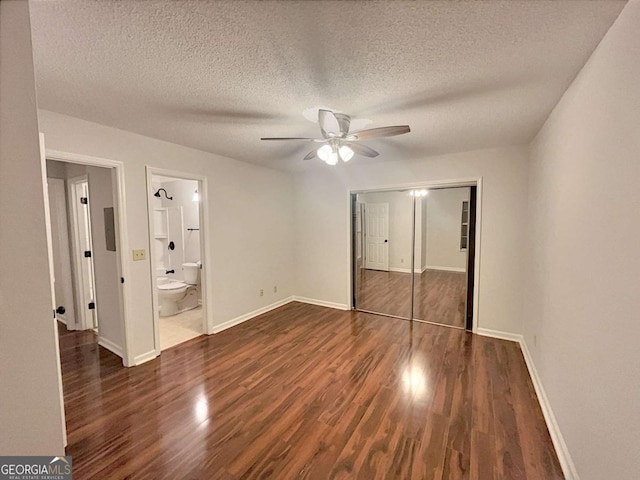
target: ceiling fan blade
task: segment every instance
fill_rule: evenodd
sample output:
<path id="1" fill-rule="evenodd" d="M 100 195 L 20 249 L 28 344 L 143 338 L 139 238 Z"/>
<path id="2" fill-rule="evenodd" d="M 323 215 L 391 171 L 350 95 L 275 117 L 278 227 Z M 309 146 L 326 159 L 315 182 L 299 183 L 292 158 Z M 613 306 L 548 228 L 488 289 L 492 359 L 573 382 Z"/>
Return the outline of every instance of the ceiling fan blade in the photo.
<path id="1" fill-rule="evenodd" d="M 318 121 L 324 138 L 343 137 L 347 134 L 350 123 L 350 117 L 343 114 L 336 114 L 330 110 L 319 109 L 318 114 Z"/>
<path id="2" fill-rule="evenodd" d="M 301 137 L 262 137 L 261 140 L 274 141 L 302 141 L 321 142 L 325 140 L 321 139 L 307 138 Z"/>
<path id="3" fill-rule="evenodd" d="M 404 125 L 400 126 L 394 126 L 380 127 L 352 132 L 346 137 L 350 140 L 366 140 L 376 138 L 393 136 L 405 134 L 411 131 L 409 125 Z"/>
<path id="4" fill-rule="evenodd" d="M 338 122 L 341 136 L 343 137 L 347 135 L 349 131 L 350 125 L 351 117 L 345 114 L 335 113 L 334 114 L 335 117 Z"/>
<path id="5" fill-rule="evenodd" d="M 346 145 L 353 150 L 353 153 L 372 158 L 377 156 L 380 154 L 371 148 L 362 144 L 354 142 L 345 142 L 342 144 Z"/>
<path id="6" fill-rule="evenodd" d="M 317 151 L 318 150 L 314 149 L 305 156 L 303 160 L 311 160 L 317 157 Z"/>

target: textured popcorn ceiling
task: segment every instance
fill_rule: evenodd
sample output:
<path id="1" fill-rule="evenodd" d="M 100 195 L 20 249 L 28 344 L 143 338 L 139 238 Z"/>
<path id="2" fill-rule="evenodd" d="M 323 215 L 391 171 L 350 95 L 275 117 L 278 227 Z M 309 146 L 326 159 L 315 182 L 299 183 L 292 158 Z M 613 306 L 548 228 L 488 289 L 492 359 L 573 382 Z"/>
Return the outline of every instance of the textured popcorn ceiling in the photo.
<path id="1" fill-rule="evenodd" d="M 39 104 L 42 108 L 226 156 L 278 168 L 299 168 L 311 145 L 260 142 L 260 136 L 319 136 L 318 127 L 303 117 L 303 111 L 320 104 L 372 122 L 367 127 L 409 123 L 412 134 L 365 143 L 381 152 L 377 159 L 354 158 L 353 163 L 420 158 L 434 154 L 529 142 L 624 6 L 624 1 L 541 0 L 396 2 L 262 1 L 86 1 L 33 0 L 31 10 Z"/>

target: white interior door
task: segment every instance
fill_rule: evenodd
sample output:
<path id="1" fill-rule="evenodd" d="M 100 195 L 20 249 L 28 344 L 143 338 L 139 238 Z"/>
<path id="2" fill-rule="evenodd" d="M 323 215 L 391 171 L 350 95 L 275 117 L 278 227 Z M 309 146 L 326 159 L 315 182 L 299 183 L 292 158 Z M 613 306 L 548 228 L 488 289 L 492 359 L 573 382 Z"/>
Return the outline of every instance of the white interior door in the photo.
<path id="1" fill-rule="evenodd" d="M 53 246 L 51 230 L 51 221 L 49 199 L 49 191 L 46 173 L 45 142 L 44 134 L 39 133 L 39 139 L 41 166 L 45 221 L 45 226 L 47 241 L 47 248 L 49 264 L 50 285 L 51 291 L 52 306 L 53 326 L 56 340 L 58 339 L 58 325 L 56 319 L 56 310 L 54 263 Z M 59 344 L 57 340 L 55 343 L 57 362 L 56 362 L 60 403 L 60 411 L 63 441 L 65 446 L 67 446 L 67 437 L 64 406 L 64 402 Z"/>
<path id="2" fill-rule="evenodd" d="M 98 328 L 95 298 L 95 283 L 93 259 L 91 255 L 84 252 L 92 252 L 91 223 L 89 205 L 88 177 L 85 175 L 73 178 L 68 181 L 70 193 L 69 198 L 71 204 L 73 239 L 73 258 L 76 269 L 78 301 L 77 306 L 78 316 L 82 323 L 82 329 Z"/>
<path id="3" fill-rule="evenodd" d="M 48 178 L 48 185 L 53 253 L 56 304 L 58 319 L 66 324 L 67 328 L 71 330 L 76 329 L 76 324 L 72 280 L 67 214 L 67 206 L 64 179 Z"/>
<path id="4" fill-rule="evenodd" d="M 365 268 L 369 269 L 389 271 L 389 203 L 367 203 L 365 206 Z"/>

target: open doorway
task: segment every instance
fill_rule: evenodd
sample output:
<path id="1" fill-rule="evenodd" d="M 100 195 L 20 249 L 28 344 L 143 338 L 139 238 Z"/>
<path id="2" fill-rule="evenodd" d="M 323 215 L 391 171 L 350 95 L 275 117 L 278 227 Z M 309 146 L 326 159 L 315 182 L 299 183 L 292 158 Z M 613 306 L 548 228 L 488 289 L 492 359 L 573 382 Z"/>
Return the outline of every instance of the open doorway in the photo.
<path id="1" fill-rule="evenodd" d="M 351 192 L 352 243 L 352 307 L 357 310 L 473 331 L 476 306 L 476 227 L 477 185 L 467 183 L 460 185 L 437 185 L 386 190 Z"/>
<path id="2" fill-rule="evenodd" d="M 85 338 L 89 343 L 95 343 L 96 352 L 102 347 L 122 358 L 123 364 L 127 365 L 125 335 L 121 264 L 119 243 L 117 183 L 115 168 L 46 159 L 48 205 L 50 217 L 53 270 L 52 278 L 57 318 L 63 325 L 59 326 L 61 332 L 76 330 L 87 331 Z"/>
<path id="3" fill-rule="evenodd" d="M 157 353 L 204 334 L 208 332 L 206 308 L 205 272 L 203 268 L 205 233 L 202 208 L 205 193 L 204 179 L 198 176 L 147 167 L 147 186 L 149 217 L 150 255 L 152 270 L 153 303 L 154 321 L 154 340 Z"/>

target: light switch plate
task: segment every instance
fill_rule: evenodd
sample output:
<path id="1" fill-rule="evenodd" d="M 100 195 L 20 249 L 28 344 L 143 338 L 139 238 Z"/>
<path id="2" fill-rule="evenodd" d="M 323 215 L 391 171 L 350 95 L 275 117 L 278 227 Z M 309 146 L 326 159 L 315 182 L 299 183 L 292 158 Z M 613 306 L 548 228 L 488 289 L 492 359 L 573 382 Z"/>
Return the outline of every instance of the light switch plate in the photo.
<path id="1" fill-rule="evenodd" d="M 134 250 L 132 251 L 133 255 L 133 261 L 138 261 L 145 260 L 146 256 L 146 253 L 144 249 L 140 249 L 138 250 Z"/>

